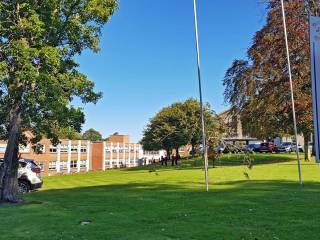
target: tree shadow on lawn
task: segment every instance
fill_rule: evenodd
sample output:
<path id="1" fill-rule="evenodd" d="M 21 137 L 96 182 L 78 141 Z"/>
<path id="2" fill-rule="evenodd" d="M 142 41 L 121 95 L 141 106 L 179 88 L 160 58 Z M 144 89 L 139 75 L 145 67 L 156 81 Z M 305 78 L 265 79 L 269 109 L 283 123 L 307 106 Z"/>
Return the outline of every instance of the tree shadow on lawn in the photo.
<path id="1" fill-rule="evenodd" d="M 204 192 L 202 183 L 187 181 L 179 185 L 160 183 L 132 183 L 121 185 L 111 185 L 68 189 L 50 190 L 35 192 L 26 197 L 28 204 L 16 206 L 0 206 L 0 236 L 4 239 L 18 239 L 26 235 L 32 239 L 197 239 L 303 239 L 318 239 L 319 231 L 320 209 L 319 205 L 320 195 L 320 182 L 306 182 L 302 187 L 293 182 L 279 181 L 240 181 L 220 183 L 210 186 L 210 192 Z M 81 226 L 80 221 L 93 221 L 90 226 Z"/>
<path id="2" fill-rule="evenodd" d="M 132 168 L 127 168 L 121 170 L 123 171 L 142 171 L 140 170 L 156 171 L 160 170 L 164 171 L 168 170 L 191 169 L 200 169 L 204 167 L 204 162 L 202 158 L 190 159 L 192 160 L 186 159 L 180 160 L 178 166 L 171 166 L 168 161 L 168 166 L 164 166 L 160 164 L 155 164 L 144 166 Z M 279 163 L 287 163 L 296 161 L 295 155 L 287 154 L 249 154 L 253 161 L 253 165 L 272 164 Z M 244 165 L 245 167 L 244 159 L 246 155 L 242 154 L 223 154 L 220 158 L 215 160 L 209 159 L 209 168 L 218 167 L 239 166 Z"/>

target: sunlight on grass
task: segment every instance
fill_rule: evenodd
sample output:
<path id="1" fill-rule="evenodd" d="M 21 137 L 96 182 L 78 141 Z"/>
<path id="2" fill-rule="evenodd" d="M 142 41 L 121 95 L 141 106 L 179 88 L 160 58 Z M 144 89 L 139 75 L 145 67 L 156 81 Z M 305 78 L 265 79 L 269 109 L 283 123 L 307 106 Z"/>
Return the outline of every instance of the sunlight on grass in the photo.
<path id="1" fill-rule="evenodd" d="M 46 177 L 44 189 L 26 196 L 27 203 L 19 206 L 0 206 L 0 219 L 5 216 L 0 227 L 0 239 L 139 239 L 276 239 L 317 239 L 319 235 L 318 218 L 320 211 L 318 204 L 320 197 L 320 167 L 312 162 L 302 164 L 302 173 L 304 184 L 301 188 L 297 183 L 297 168 L 294 155 L 256 154 L 253 170 L 248 170 L 242 162 L 242 155 L 226 155 L 215 163 L 215 169 L 211 166 L 209 171 L 210 181 L 210 193 L 204 192 L 204 176 L 201 159 L 184 160 L 178 167 L 148 166 L 132 169 L 121 169 L 102 172 L 51 177 Z M 248 173 L 249 179 L 244 176 L 244 170 Z M 89 221 L 88 225 L 80 224 Z M 9 234 L 8 229 L 14 229 Z"/>

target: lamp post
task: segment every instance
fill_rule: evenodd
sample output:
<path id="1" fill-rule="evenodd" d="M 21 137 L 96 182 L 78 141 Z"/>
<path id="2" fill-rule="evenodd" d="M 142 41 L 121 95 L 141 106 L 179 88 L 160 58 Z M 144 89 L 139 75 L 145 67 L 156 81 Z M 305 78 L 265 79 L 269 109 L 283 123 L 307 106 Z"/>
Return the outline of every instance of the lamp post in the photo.
<path id="1" fill-rule="evenodd" d="M 209 191 L 208 172 L 208 160 L 207 145 L 205 129 L 204 112 L 203 106 L 202 87 L 201 79 L 200 60 L 200 54 L 198 32 L 198 26 L 197 9 L 197 5 L 196 0 L 194 0 L 194 16 L 195 34 L 196 44 L 197 64 L 197 73 L 198 77 L 199 93 L 201 113 L 202 134 L 203 155 L 204 159 L 205 177 L 205 181 L 206 189 L 207 193 Z"/>
<path id="2" fill-rule="evenodd" d="M 284 2 L 285 1 L 281 0 L 282 13 L 284 30 L 284 35 L 286 47 L 286 51 L 288 68 L 289 78 L 291 94 L 292 109 L 293 115 L 294 129 L 296 141 L 296 151 L 298 167 L 298 172 L 299 184 L 302 184 L 300 157 L 299 155 L 298 140 L 297 125 L 295 107 L 295 103 L 293 85 L 291 67 L 290 56 L 288 40 L 287 28 L 286 21 L 285 9 Z"/>

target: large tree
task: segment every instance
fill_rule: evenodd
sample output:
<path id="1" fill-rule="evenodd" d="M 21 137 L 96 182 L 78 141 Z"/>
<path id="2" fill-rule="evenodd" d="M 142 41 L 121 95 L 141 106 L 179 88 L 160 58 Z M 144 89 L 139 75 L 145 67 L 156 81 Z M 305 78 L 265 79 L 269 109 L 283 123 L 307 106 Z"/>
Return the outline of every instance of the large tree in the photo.
<path id="1" fill-rule="evenodd" d="M 83 136 L 82 136 L 84 140 L 97 141 L 103 140 L 102 139 L 102 134 L 98 131 L 92 128 L 89 129 L 83 133 Z"/>
<path id="2" fill-rule="evenodd" d="M 196 99 L 191 98 L 183 102 L 174 103 L 170 106 L 163 109 L 153 117 L 144 132 L 143 138 L 141 142 L 146 150 L 156 150 L 165 149 L 170 156 L 171 151 L 187 144 L 191 144 L 194 152 L 197 146 L 202 145 L 202 136 L 200 114 L 200 104 Z M 222 130 L 221 123 L 215 113 L 211 110 L 209 104 L 204 107 L 207 141 L 209 145 L 214 145 L 220 139 Z"/>
<path id="3" fill-rule="evenodd" d="M 184 102 L 182 103 L 181 107 L 186 116 L 186 123 L 185 128 L 187 129 L 188 137 L 189 138 L 188 142 L 192 147 L 192 154 L 194 155 L 196 151 L 196 148 L 202 144 L 202 127 L 200 115 L 201 109 L 199 101 L 193 98 L 189 98 Z M 222 122 L 218 117 L 215 112 L 211 109 L 209 104 L 205 104 L 204 109 L 204 115 L 207 143 L 209 147 L 213 147 L 218 144 L 221 139 L 223 130 L 224 130 Z"/>
<path id="4" fill-rule="evenodd" d="M 225 95 L 226 99 L 231 105 L 234 114 L 240 114 L 245 132 L 258 137 L 269 137 L 286 134 L 293 134 L 292 108 L 285 46 L 281 7 L 280 1 L 271 0 L 268 4 L 268 15 L 266 23 L 261 30 L 256 33 L 254 39 L 252 46 L 248 49 L 248 59 L 235 61 L 232 66 L 227 72 L 224 82 L 226 88 Z M 292 64 L 293 84 L 295 95 L 295 99 L 298 128 L 299 133 L 303 134 L 305 138 L 305 158 L 308 159 L 308 142 L 313 128 L 311 86 L 310 75 L 310 59 L 308 21 L 308 17 L 309 13 L 318 14 L 320 9 L 318 1 L 308 0 L 287 0 L 285 3 L 289 41 L 290 55 L 290 59 Z"/>
<path id="5" fill-rule="evenodd" d="M 165 107 L 152 118 L 144 131 L 143 138 L 141 142 L 145 150 L 159 150 L 163 149 L 167 151 L 167 156 L 171 157 L 170 156 L 173 149 L 178 149 L 182 146 L 188 144 L 188 136 L 186 127 L 186 116 L 182 110 L 181 103 L 175 103 L 168 107 Z"/>
<path id="6" fill-rule="evenodd" d="M 32 132 L 33 136 L 32 142 L 36 142 L 45 136 L 52 139 L 53 143 L 58 143 L 60 129 L 72 128 L 79 132 L 84 121 L 84 115 L 81 108 L 72 107 L 71 103 L 74 97 L 78 97 L 85 103 L 91 102 L 95 103 L 102 95 L 94 91 L 94 84 L 83 74 L 78 71 L 78 65 L 75 61 L 75 57 L 85 49 L 89 49 L 95 52 L 99 50 L 99 42 L 102 27 L 106 23 L 117 7 L 117 0 L 1 0 L 0 5 L 0 137 L 8 142 L 3 163 L 0 170 L 0 201 L 17 202 L 17 176 L 19 144 L 27 142 L 23 133 L 27 131 Z"/>

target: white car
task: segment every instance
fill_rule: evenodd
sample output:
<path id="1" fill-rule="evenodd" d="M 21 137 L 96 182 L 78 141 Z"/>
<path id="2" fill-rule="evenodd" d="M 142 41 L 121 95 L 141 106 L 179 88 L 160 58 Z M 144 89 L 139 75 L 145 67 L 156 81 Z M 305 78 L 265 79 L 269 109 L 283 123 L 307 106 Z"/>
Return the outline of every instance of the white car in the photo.
<path id="1" fill-rule="evenodd" d="M 41 188 L 43 184 L 43 181 L 40 175 L 41 171 L 41 168 L 31 159 L 25 159 L 21 158 L 20 160 L 19 158 L 18 179 L 18 192 L 24 194 L 30 192 L 31 190 L 35 190 Z M 0 159 L 0 166 L 3 162 L 3 159 Z"/>
<path id="2" fill-rule="evenodd" d="M 286 142 L 282 143 L 280 147 L 279 146 L 277 152 L 296 152 L 296 143 L 290 142 Z M 298 146 L 299 152 L 303 152 L 303 148 L 299 143 Z"/>

